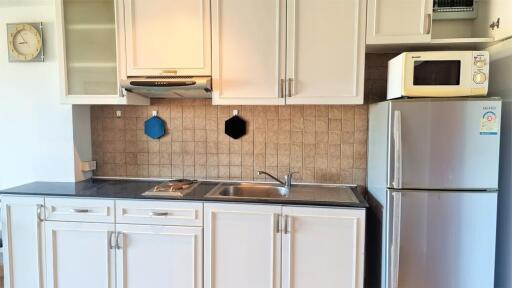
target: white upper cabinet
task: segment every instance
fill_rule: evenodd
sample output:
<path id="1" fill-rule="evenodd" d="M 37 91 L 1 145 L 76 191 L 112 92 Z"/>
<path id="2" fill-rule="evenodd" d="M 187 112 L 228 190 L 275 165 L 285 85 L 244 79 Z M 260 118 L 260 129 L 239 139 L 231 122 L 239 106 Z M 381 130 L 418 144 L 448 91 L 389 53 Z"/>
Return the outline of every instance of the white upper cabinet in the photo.
<path id="1" fill-rule="evenodd" d="M 213 69 L 212 73 L 213 81 L 213 103 L 218 105 L 233 104 L 284 104 L 284 97 L 283 84 L 285 76 L 285 19 L 286 15 L 285 0 L 212 0 L 212 35 Z"/>
<path id="2" fill-rule="evenodd" d="M 489 18 L 487 22 L 488 26 L 491 31 L 491 35 L 493 36 L 496 41 L 506 38 L 512 37 L 512 13 L 511 15 L 512 7 L 512 1 L 508 0 L 481 0 L 490 2 L 489 7 Z M 490 27 L 493 23 L 496 25 L 498 21 L 499 18 L 499 27 L 494 25 L 494 29 Z"/>
<path id="3" fill-rule="evenodd" d="M 62 82 L 62 102 L 72 104 L 147 104 L 148 100 L 136 95 L 124 95 L 120 94 L 118 82 L 119 77 L 118 64 L 116 18 L 116 0 L 93 0 L 89 1 L 69 0 L 56 0 L 58 57 L 60 66 L 60 78 Z"/>
<path id="4" fill-rule="evenodd" d="M 409 48 L 415 44 L 420 47 L 428 47 L 432 45 L 449 49 L 482 49 L 487 44 L 512 36 L 512 27 L 510 19 L 505 13 L 512 10 L 512 1 L 506 0 L 474 0 L 473 6 L 464 6 L 467 2 L 455 1 L 455 7 L 438 7 L 437 1 L 429 0 L 368 0 L 368 11 L 367 44 L 375 44 L 372 49 L 380 44 L 400 44 L 395 46 L 390 46 L 394 52 Z M 458 3 L 463 7 L 457 7 Z"/>
<path id="5" fill-rule="evenodd" d="M 432 18 L 433 0 L 368 0 L 367 39 L 368 44 L 410 43 L 429 43 L 431 39 L 431 28 Z"/>
<path id="6" fill-rule="evenodd" d="M 165 75 L 211 75 L 211 46 L 210 15 L 210 0 L 122 0 L 124 4 L 124 29 L 126 45 L 124 51 L 126 62 L 126 76 Z"/>
<path id="7" fill-rule="evenodd" d="M 334 288 L 363 288 L 364 276 L 365 225 L 365 211 L 360 209 L 339 209 L 292 207 L 285 207 L 283 209 L 284 220 L 283 237 L 283 278 L 283 288 L 307 288 L 311 287 Z"/>
<path id="8" fill-rule="evenodd" d="M 363 104 L 365 45 L 366 1 L 360 0 L 294 0 L 288 1 L 287 12 L 287 88 L 286 104 Z"/>
<path id="9" fill-rule="evenodd" d="M 44 206 L 44 197 L 26 197 L 2 196 L 1 200 L 3 253 L 4 277 L 5 288 L 43 288 L 44 286 L 44 235 L 44 226 L 42 210 Z"/>
<path id="10" fill-rule="evenodd" d="M 366 9 L 366 0 L 321 0 L 317 1 L 301 0 L 263 0 L 259 1 L 243 0 L 212 0 L 213 64 L 214 104 L 252 104 L 261 105 L 284 104 L 363 104 Z"/>

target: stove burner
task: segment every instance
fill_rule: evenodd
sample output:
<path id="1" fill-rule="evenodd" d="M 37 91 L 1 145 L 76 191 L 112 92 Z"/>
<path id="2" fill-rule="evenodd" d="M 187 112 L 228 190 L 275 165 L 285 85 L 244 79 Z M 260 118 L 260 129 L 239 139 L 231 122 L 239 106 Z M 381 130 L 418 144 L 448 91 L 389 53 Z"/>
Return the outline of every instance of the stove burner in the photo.
<path id="1" fill-rule="evenodd" d="M 160 184 L 148 191 L 142 195 L 166 196 L 175 196 L 179 197 L 184 195 L 190 192 L 199 184 L 197 181 L 186 179 L 179 179 L 175 180 L 171 180 Z"/>
<path id="2" fill-rule="evenodd" d="M 171 180 L 171 181 L 160 184 L 154 188 L 154 192 L 172 192 L 176 191 L 185 190 L 191 187 L 191 186 L 196 182 L 191 180 L 185 179 L 180 179 L 176 180 Z"/>

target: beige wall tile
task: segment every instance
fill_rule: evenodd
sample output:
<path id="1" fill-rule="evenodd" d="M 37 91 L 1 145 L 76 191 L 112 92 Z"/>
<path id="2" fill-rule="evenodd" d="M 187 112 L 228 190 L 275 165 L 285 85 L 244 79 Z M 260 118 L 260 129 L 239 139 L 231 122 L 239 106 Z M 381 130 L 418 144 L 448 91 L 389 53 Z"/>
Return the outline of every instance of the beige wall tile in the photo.
<path id="1" fill-rule="evenodd" d="M 242 175 L 241 174 L 241 166 L 229 166 L 229 178 L 233 180 L 240 179 L 241 179 Z"/>
<path id="2" fill-rule="evenodd" d="M 171 177 L 172 173 L 171 172 L 171 165 L 160 165 L 160 177 Z"/>
<path id="3" fill-rule="evenodd" d="M 316 131 L 323 132 L 327 132 L 328 130 L 328 124 L 329 126 L 328 118 L 326 117 L 320 117 L 322 118 L 317 117 L 316 120 L 316 125 L 315 127 Z"/>
<path id="4" fill-rule="evenodd" d="M 207 166 L 207 178 L 210 179 L 215 179 L 219 177 L 219 166 Z"/>
<path id="5" fill-rule="evenodd" d="M 219 165 L 229 165 L 230 161 L 230 154 L 226 154 L 222 153 L 223 154 L 218 154 L 218 161 Z"/>
<path id="6" fill-rule="evenodd" d="M 290 141 L 292 143 L 303 143 L 303 132 L 301 131 L 291 131 L 290 138 L 291 138 Z"/>

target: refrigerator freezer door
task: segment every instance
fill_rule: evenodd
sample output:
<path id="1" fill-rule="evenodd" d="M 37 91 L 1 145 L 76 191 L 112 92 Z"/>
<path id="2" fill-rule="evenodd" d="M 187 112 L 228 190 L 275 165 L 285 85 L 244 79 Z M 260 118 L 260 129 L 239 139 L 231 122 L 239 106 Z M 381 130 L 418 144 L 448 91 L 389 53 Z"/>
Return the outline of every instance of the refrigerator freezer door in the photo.
<path id="1" fill-rule="evenodd" d="M 389 136 L 388 187 L 398 189 L 480 190 L 497 189 L 498 185 L 501 106 L 501 100 L 446 100 L 412 100 L 390 101 Z"/>
<path id="2" fill-rule="evenodd" d="M 387 288 L 453 288 L 457 287 L 471 288 L 494 287 L 494 275 L 496 226 L 497 192 L 446 192 L 388 191 L 388 199 L 391 211 L 388 215 L 387 248 L 388 255 L 386 263 L 388 276 Z"/>

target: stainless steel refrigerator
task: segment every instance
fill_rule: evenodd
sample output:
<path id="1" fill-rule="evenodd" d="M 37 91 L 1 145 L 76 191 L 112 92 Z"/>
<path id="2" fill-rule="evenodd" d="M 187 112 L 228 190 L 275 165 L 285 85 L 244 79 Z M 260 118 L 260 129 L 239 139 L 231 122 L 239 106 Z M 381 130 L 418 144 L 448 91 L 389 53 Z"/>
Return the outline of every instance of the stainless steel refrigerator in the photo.
<path id="1" fill-rule="evenodd" d="M 436 99 L 393 100 L 371 105 L 369 119 L 368 190 L 382 208 L 382 271 L 381 288 L 494 288 L 494 275 L 500 134 L 501 100 L 497 98 L 480 98 L 474 99 L 444 98 Z"/>

